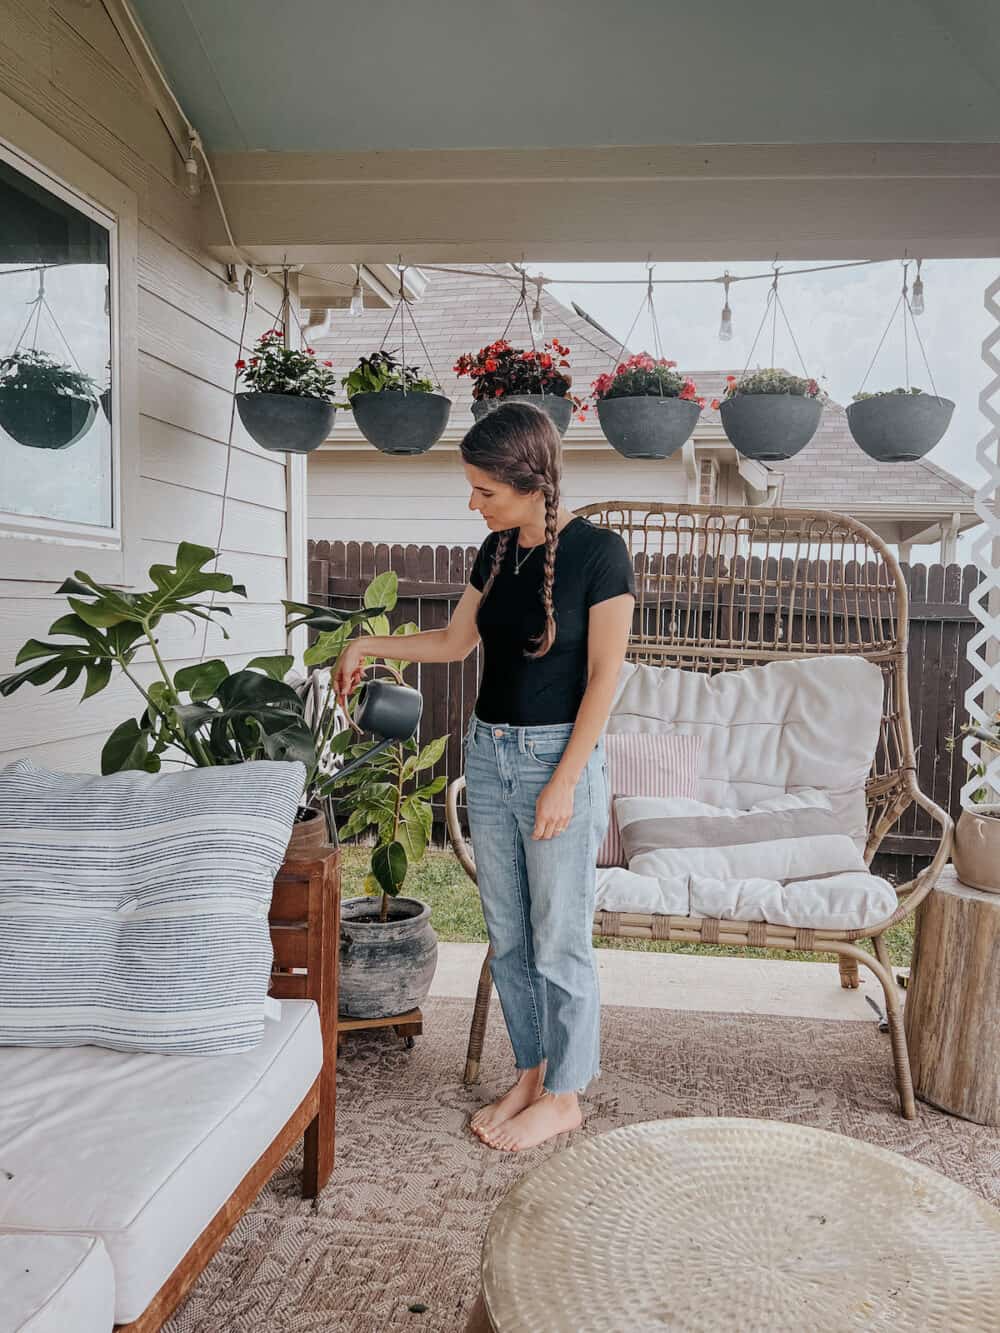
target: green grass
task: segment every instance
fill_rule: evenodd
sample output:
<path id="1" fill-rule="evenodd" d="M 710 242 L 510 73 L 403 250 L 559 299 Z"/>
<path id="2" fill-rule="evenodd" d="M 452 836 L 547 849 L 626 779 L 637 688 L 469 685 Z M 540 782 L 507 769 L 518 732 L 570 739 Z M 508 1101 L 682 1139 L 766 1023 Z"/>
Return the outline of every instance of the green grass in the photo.
<path id="1" fill-rule="evenodd" d="M 452 852 L 432 850 L 409 872 L 404 889 L 405 896 L 419 898 L 431 905 L 432 923 L 440 939 L 449 942 L 486 942 L 487 937 L 476 887 L 468 878 Z M 734 949 L 716 945 L 600 937 L 598 947 L 624 950 L 778 959 L 797 961 L 835 960 L 835 956 L 755 948 Z M 370 853 L 368 849 L 348 846 L 343 849 L 343 890 L 346 897 L 361 894 Z M 886 933 L 891 960 L 895 966 L 909 965 L 912 950 L 913 922 L 911 918 Z M 862 941 L 862 947 L 870 948 L 868 941 Z"/>

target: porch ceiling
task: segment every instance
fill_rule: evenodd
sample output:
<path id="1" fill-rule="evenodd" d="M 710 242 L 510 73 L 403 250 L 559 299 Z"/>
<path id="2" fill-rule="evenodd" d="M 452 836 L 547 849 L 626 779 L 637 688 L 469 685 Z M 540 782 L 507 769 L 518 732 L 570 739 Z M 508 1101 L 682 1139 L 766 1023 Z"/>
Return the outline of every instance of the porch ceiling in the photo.
<path id="1" fill-rule="evenodd" d="M 322 264 L 485 260 L 587 260 L 812 258 L 990 256 L 1000 253 L 1000 85 L 989 57 L 1000 40 L 1000 9 L 978 0 L 845 0 L 837 6 L 803 6 L 794 0 L 707 0 L 695 8 L 651 0 L 625 0 L 612 10 L 595 0 L 570 6 L 443 0 L 431 7 L 378 1 L 353 9 L 316 0 L 199 0 L 131 0 L 177 95 L 211 152 L 238 243 L 256 262 Z M 233 259 L 210 191 L 203 191 L 204 242 L 218 257 Z"/>

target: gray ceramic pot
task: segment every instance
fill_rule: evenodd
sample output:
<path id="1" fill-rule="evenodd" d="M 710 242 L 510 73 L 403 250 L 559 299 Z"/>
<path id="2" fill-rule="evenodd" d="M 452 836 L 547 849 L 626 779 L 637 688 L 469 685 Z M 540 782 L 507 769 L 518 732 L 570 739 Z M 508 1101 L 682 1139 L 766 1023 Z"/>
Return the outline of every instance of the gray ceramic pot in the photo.
<path id="1" fill-rule="evenodd" d="M 701 410 L 696 403 L 676 397 L 647 395 L 599 399 L 597 405 L 598 415 L 603 432 L 613 447 L 625 458 L 646 459 L 668 458 L 681 448 L 693 431 Z"/>
<path id="2" fill-rule="evenodd" d="M 879 462 L 909 462 L 921 458 L 937 445 L 948 428 L 955 405 L 952 401 L 929 394 L 915 395 L 886 394 L 852 403 L 847 408 L 848 425 L 856 442 L 868 456 Z"/>
<path id="3" fill-rule="evenodd" d="M 434 393 L 387 391 L 355 394 L 350 400 L 357 426 L 368 441 L 383 453 L 405 455 L 420 454 L 430 449 L 442 435 L 449 418 L 451 402 L 447 397 Z"/>
<path id="4" fill-rule="evenodd" d="M 506 403 L 513 402 L 525 403 L 537 407 L 548 415 L 555 425 L 560 435 L 564 435 L 570 424 L 573 413 L 573 403 L 569 398 L 547 394 L 522 394 L 494 399 L 474 400 L 472 406 L 473 417 L 477 420 Z"/>
<path id="5" fill-rule="evenodd" d="M 342 900 L 339 990 L 339 1012 L 348 1018 L 373 1018 L 395 1016 L 420 1006 L 426 998 L 435 972 L 438 948 L 436 935 L 430 923 L 430 906 L 417 900 L 401 897 L 390 900 L 389 919 L 383 923 L 379 921 L 381 896 L 366 896 Z"/>
<path id="6" fill-rule="evenodd" d="M 308 453 L 319 447 L 332 432 L 336 408 L 326 399 L 289 394 L 243 392 L 236 395 L 237 406 L 242 423 L 254 440 L 264 449 L 275 452 Z"/>
<path id="7" fill-rule="evenodd" d="M 822 415 L 822 403 L 816 398 L 787 394 L 741 394 L 722 401 L 720 408 L 720 416 L 725 433 L 741 456 L 765 463 L 789 459 L 801 451 L 814 435 Z"/>
<path id="8" fill-rule="evenodd" d="M 53 451 L 65 449 L 77 442 L 92 426 L 98 406 L 97 399 L 66 395 L 40 390 L 0 389 L 0 427 L 17 442 L 28 447 Z"/>

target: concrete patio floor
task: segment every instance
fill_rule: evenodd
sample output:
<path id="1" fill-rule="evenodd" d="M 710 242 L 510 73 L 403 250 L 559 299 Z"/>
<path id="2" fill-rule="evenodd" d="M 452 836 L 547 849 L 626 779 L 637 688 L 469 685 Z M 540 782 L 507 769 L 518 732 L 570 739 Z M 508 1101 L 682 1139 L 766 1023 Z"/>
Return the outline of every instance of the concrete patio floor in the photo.
<path id="1" fill-rule="evenodd" d="M 602 1001 L 607 1006 L 772 1015 L 875 1022 L 877 1017 L 864 997 L 869 994 L 884 1008 L 880 985 L 870 973 L 861 968 L 861 988 L 852 991 L 841 988 L 836 964 L 597 949 Z M 480 943 L 441 943 L 431 996 L 473 999 L 486 948 Z"/>

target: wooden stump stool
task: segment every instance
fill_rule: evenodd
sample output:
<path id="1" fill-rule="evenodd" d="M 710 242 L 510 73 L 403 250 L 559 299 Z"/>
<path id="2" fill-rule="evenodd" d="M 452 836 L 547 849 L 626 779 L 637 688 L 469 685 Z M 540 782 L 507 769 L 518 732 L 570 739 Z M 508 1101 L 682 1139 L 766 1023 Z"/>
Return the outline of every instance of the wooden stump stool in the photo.
<path id="1" fill-rule="evenodd" d="M 905 1025 L 916 1097 L 950 1113 L 983 1125 L 1000 1126 L 1000 896 L 965 886 L 950 865 L 918 911 L 915 944 L 905 1009 Z"/>

